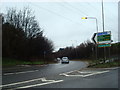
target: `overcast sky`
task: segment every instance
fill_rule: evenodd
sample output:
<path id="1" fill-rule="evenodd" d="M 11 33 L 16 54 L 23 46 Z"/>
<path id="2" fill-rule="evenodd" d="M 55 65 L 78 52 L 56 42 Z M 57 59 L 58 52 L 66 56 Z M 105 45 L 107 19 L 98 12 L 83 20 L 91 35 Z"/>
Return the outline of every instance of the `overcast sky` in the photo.
<path id="1" fill-rule="evenodd" d="M 41 28 L 44 29 L 44 35 L 54 42 L 55 50 L 58 50 L 59 48 L 63 48 L 67 46 L 76 46 L 83 42 L 91 39 L 93 35 L 96 31 L 96 24 L 95 19 L 81 19 L 81 17 L 85 17 L 85 16 L 89 17 L 93 17 L 97 18 L 98 22 L 98 31 L 100 32 L 104 31 L 102 29 L 102 19 L 101 0 L 97 0 L 100 2 L 89 1 L 83 2 L 85 1 L 79 2 L 80 0 L 70 2 L 69 0 L 58 2 L 53 2 L 55 1 L 49 2 L 35 2 L 37 1 L 31 2 L 19 2 L 21 1 L 17 2 L 8 2 L 5 0 L 6 2 L 4 2 L 0 3 L 1 12 L 4 13 L 6 13 L 6 9 L 12 7 L 14 7 L 19 10 L 19 9 L 23 9 L 23 7 L 29 7 L 35 12 L 33 13 L 36 17 L 37 22 L 38 21 Z M 104 10 L 105 18 L 104 16 L 105 26 L 105 31 L 111 31 L 112 35 L 112 39 L 114 42 L 118 42 L 118 1 L 114 2 L 108 1 L 110 2 L 104 2 Z"/>

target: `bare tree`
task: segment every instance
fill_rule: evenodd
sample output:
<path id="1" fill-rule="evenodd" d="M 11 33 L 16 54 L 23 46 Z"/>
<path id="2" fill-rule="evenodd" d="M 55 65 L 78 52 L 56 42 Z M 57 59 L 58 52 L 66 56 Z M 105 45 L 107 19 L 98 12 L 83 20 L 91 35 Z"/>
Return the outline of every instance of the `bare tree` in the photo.
<path id="1" fill-rule="evenodd" d="M 3 17 L 4 17 L 5 23 L 3 23 L 3 45 L 4 43 L 3 52 L 3 56 L 8 57 L 16 57 L 20 58 L 21 57 L 29 59 L 34 57 L 37 58 L 43 58 L 43 55 L 45 51 L 47 55 L 51 54 L 54 48 L 53 49 L 53 45 L 52 41 L 47 38 L 48 37 L 43 36 L 43 31 L 40 27 L 38 23 L 33 14 L 32 10 L 28 8 L 24 8 L 23 10 L 17 10 L 14 8 L 9 8 L 6 15 L 5 13 Z"/>
<path id="2" fill-rule="evenodd" d="M 10 23 L 10 24 L 15 26 L 15 28 L 22 28 L 22 31 L 23 29 L 26 35 L 26 37 L 30 38 L 34 38 L 35 36 L 39 34 L 40 35 L 41 33 L 41 36 L 43 32 L 39 26 L 37 21 L 35 20 L 35 16 L 31 13 L 33 13 L 31 9 L 27 8 L 25 8 L 22 10 L 17 11 L 15 8 L 9 8 L 7 13 L 6 16 L 6 22 Z"/>

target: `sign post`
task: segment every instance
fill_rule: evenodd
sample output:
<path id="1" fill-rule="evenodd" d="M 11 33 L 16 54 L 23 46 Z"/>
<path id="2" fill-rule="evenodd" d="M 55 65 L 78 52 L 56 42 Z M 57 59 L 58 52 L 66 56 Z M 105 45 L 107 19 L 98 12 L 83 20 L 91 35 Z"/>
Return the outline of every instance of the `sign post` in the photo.
<path id="1" fill-rule="evenodd" d="M 104 61 L 105 63 L 106 57 L 106 47 L 111 47 L 111 31 L 104 31 L 106 32 L 101 32 L 97 33 L 97 39 L 98 47 L 100 48 L 104 48 L 104 59 L 105 57 Z"/>
<path id="2" fill-rule="evenodd" d="M 93 41 L 96 45 L 96 60 L 97 58 L 97 47 L 100 48 L 104 48 L 104 50 L 105 50 L 105 47 L 111 47 L 111 31 L 107 31 L 103 32 L 100 32 L 94 33 L 92 39 Z M 107 53 L 104 51 L 104 54 L 105 54 Z M 106 59 L 106 55 L 103 56 L 105 56 L 105 60 Z"/>

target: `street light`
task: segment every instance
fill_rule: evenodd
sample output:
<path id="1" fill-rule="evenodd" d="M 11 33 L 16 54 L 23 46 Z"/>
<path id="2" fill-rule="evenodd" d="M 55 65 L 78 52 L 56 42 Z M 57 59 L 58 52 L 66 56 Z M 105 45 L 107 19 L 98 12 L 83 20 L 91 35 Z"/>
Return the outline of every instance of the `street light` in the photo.
<path id="1" fill-rule="evenodd" d="M 95 19 L 96 21 L 96 29 L 97 31 L 96 32 L 98 33 L 98 23 L 97 18 L 93 17 L 83 17 L 80 19 Z M 97 59 L 97 43 L 96 45 L 96 61 Z"/>
<path id="2" fill-rule="evenodd" d="M 97 18 L 93 17 L 83 17 L 80 19 L 95 19 L 96 21 L 96 28 L 98 34 L 98 23 Z"/>

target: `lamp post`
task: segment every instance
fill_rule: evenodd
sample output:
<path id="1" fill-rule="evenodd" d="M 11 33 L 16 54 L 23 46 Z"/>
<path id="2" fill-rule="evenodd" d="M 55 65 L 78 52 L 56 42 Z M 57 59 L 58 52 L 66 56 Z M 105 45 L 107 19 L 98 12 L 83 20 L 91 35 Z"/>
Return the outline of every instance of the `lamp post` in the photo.
<path id="1" fill-rule="evenodd" d="M 82 19 L 95 19 L 96 21 L 96 33 L 98 33 L 98 23 L 97 18 L 93 17 L 82 17 Z M 97 43 L 96 45 L 96 61 L 97 59 Z"/>
<path id="2" fill-rule="evenodd" d="M 96 28 L 98 34 L 98 23 L 97 18 L 93 17 L 82 17 L 82 19 L 95 19 L 96 21 Z"/>

